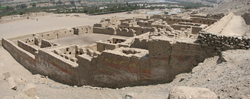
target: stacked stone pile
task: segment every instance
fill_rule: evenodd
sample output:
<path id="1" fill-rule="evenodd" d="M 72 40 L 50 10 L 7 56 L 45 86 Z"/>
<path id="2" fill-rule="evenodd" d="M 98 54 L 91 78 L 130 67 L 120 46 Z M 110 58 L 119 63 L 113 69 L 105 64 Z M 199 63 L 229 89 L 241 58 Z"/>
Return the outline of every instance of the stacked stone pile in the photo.
<path id="1" fill-rule="evenodd" d="M 249 49 L 250 43 L 250 38 L 242 36 L 243 37 L 231 36 L 227 36 L 215 34 L 209 33 L 210 32 L 201 31 L 198 36 L 198 40 L 202 45 L 203 46 L 214 46 L 217 48 L 215 49 L 221 50 L 238 49 Z"/>

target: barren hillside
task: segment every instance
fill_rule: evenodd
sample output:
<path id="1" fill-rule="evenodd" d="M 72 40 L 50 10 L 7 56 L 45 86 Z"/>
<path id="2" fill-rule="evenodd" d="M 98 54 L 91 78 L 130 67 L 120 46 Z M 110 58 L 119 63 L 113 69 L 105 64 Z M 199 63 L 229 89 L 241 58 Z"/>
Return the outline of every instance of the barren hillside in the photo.
<path id="1" fill-rule="evenodd" d="M 234 1 L 224 3 L 220 5 L 213 8 L 206 9 L 203 13 L 210 14 L 215 14 L 224 13 L 226 14 L 232 12 L 236 14 L 242 14 L 250 10 L 250 0 L 232 0 Z"/>

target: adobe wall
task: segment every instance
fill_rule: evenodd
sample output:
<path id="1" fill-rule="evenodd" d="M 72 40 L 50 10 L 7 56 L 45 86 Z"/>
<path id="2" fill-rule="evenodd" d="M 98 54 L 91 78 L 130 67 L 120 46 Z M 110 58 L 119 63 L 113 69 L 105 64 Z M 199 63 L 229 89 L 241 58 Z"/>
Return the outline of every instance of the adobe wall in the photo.
<path id="1" fill-rule="evenodd" d="M 194 66 L 201 62 L 206 58 L 211 57 L 217 55 L 217 53 L 215 49 L 216 48 L 211 46 L 207 47 L 204 47 L 194 43 L 190 42 L 183 42 L 171 40 L 167 40 L 163 38 L 154 38 L 149 41 L 149 47 L 148 45 L 149 52 L 150 64 L 149 62 L 151 69 L 151 75 L 153 80 L 156 80 L 160 82 L 169 82 L 174 79 L 174 77 L 180 73 L 189 72 L 191 71 Z"/>
<path id="2" fill-rule="evenodd" d="M 148 49 L 148 38 L 142 38 L 136 37 L 133 43 L 132 43 L 130 47 L 133 48 L 147 49 Z"/>
<path id="3" fill-rule="evenodd" d="M 43 39 L 42 38 L 40 47 L 43 48 L 49 47 L 56 46 L 56 44 L 54 44 L 51 42 L 47 40 Z"/>
<path id="4" fill-rule="evenodd" d="M 166 18 L 165 21 L 170 25 L 181 22 L 192 22 L 194 21 L 190 19 L 186 19 L 174 18 Z"/>
<path id="5" fill-rule="evenodd" d="M 57 30 L 54 30 L 40 33 L 36 33 L 36 35 L 34 35 L 40 39 L 44 39 L 51 40 L 59 38 L 56 36 L 58 36 L 57 33 L 61 31 L 66 31 L 66 29 L 61 29 Z"/>
<path id="6" fill-rule="evenodd" d="M 181 28 L 186 28 L 184 29 L 191 28 L 191 26 L 187 25 L 174 24 L 170 26 L 172 27 L 172 28 L 176 30 L 181 30 Z"/>
<path id="7" fill-rule="evenodd" d="M 151 27 L 151 23 L 147 21 L 138 21 L 137 24 L 138 25 L 142 27 Z"/>
<path id="8" fill-rule="evenodd" d="M 70 60 L 65 59 L 55 54 L 49 50 L 41 50 L 41 48 L 38 52 L 38 54 L 36 56 L 36 68 L 40 74 L 47 76 L 52 79 L 56 81 L 71 85 L 78 85 L 77 68 L 78 64 L 75 63 L 70 61 Z"/>
<path id="9" fill-rule="evenodd" d="M 65 30 L 56 32 L 57 34 L 57 38 L 62 38 L 72 36 L 74 35 L 74 29 L 69 29 L 71 30 Z"/>
<path id="10" fill-rule="evenodd" d="M 96 42 L 97 46 L 97 51 L 102 52 L 105 50 L 113 50 L 120 47 L 119 46 L 118 44 L 114 44 L 107 42 L 98 41 Z"/>
<path id="11" fill-rule="evenodd" d="M 223 50 L 238 49 L 249 49 L 250 45 L 250 38 L 248 37 L 241 37 L 231 36 L 227 36 L 215 34 L 209 33 L 210 32 L 201 31 L 198 36 L 198 41 L 204 46 L 215 46 L 217 50 L 221 50 L 225 51 Z"/>
<path id="12" fill-rule="evenodd" d="M 72 28 L 74 29 L 74 34 L 78 35 L 83 34 L 89 33 L 93 33 L 93 27 L 89 26 L 79 26 L 81 27 L 76 27 Z"/>
<path id="13" fill-rule="evenodd" d="M 148 78 L 148 74 L 147 69 L 150 66 L 147 66 L 149 61 L 147 57 L 144 55 L 148 54 L 148 50 L 136 49 L 130 49 L 133 50 L 139 50 L 142 52 L 139 54 L 126 54 L 118 50 L 122 50 L 120 49 L 115 49 L 117 50 L 110 51 L 104 51 L 101 55 L 96 58 L 93 58 L 91 62 L 92 77 L 92 82 L 93 86 L 108 87 L 114 88 L 128 86 L 138 85 L 143 84 L 142 80 L 144 80 Z"/>
<path id="14" fill-rule="evenodd" d="M 65 59 L 64 59 L 48 50 L 43 50 L 39 49 L 38 53 L 35 55 L 33 55 L 27 51 L 19 47 L 15 44 L 8 40 L 3 38 L 2 40 L 3 42 L 3 47 L 13 56 L 15 60 L 21 64 L 26 68 L 33 73 L 38 73 L 43 75 L 48 76 L 53 79 L 60 82 L 71 85 L 78 85 L 78 81 L 76 75 L 76 69 L 78 65 L 77 64 Z"/>
<path id="15" fill-rule="evenodd" d="M 23 49 L 29 52 L 34 55 L 36 55 L 34 54 L 38 51 L 38 47 L 35 47 L 26 43 L 22 41 L 18 40 L 18 46 Z"/>
<path id="16" fill-rule="evenodd" d="M 192 26 L 192 34 L 197 34 L 204 28 L 196 26 Z"/>
<path id="17" fill-rule="evenodd" d="M 92 83 L 92 79 L 93 75 L 92 74 L 93 70 L 92 67 L 93 69 L 91 62 L 91 61 L 93 57 L 90 56 L 85 54 L 81 54 L 83 55 L 78 55 L 77 60 L 78 58 L 79 67 L 78 65 L 77 71 L 79 74 L 78 76 L 80 79 L 78 82 L 82 84 L 87 84 L 91 85 Z"/>
<path id="18" fill-rule="evenodd" d="M 13 42 L 13 43 L 17 45 L 17 41 L 20 40 L 25 42 L 28 41 L 32 41 L 34 38 L 35 34 L 27 34 L 29 35 L 24 35 L 10 38 L 7 39 Z"/>
<path id="19" fill-rule="evenodd" d="M 136 31 L 132 29 L 122 28 L 124 29 L 119 28 L 117 29 L 116 30 L 116 35 L 123 36 L 132 37 L 137 35 L 135 33 Z"/>
<path id="20" fill-rule="evenodd" d="M 216 22 L 218 21 L 216 19 L 206 18 L 190 18 L 192 19 L 194 23 L 198 23 L 210 25 L 215 23 Z"/>
<path id="21" fill-rule="evenodd" d="M 33 73 L 37 73 L 37 70 L 35 64 L 35 56 L 30 53 L 19 47 L 15 44 L 9 40 L 2 38 L 2 43 L 4 48 L 11 54 L 14 59 L 26 68 Z"/>
<path id="22" fill-rule="evenodd" d="M 110 27 L 106 28 L 104 28 L 94 27 L 93 29 L 93 33 L 106 34 L 111 35 L 115 35 L 116 33 L 115 28 Z"/>

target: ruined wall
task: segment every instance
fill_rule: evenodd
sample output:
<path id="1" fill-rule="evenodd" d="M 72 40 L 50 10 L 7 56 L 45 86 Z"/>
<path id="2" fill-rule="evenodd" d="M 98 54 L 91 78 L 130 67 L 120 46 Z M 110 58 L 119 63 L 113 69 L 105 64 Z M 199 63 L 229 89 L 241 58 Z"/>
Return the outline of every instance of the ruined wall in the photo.
<path id="1" fill-rule="evenodd" d="M 102 86 L 114 88 L 119 87 L 130 86 L 143 84 L 142 80 L 148 78 L 147 72 L 147 68 L 150 66 L 147 66 L 149 61 L 147 57 L 144 57 L 142 58 L 143 55 L 144 56 L 148 53 L 143 53 L 141 57 L 140 54 L 139 56 L 131 54 L 128 55 L 124 53 L 115 51 L 104 51 L 99 57 L 95 58 L 92 59 L 91 63 L 93 72 L 92 73 L 92 82 L 93 86 Z M 142 51 L 146 51 L 147 52 L 148 51 L 144 50 Z"/>
<path id="2" fill-rule="evenodd" d="M 32 41 L 32 39 L 34 39 L 35 34 L 27 34 L 29 35 L 24 35 L 10 38 L 7 39 L 11 41 L 15 44 L 17 44 L 17 41 L 20 40 L 25 42 L 26 41 Z"/>
<path id="3" fill-rule="evenodd" d="M 9 40 L 3 38 L 2 41 L 3 47 L 11 54 L 14 59 L 26 68 L 33 73 L 37 73 L 37 70 L 35 64 L 35 56 L 30 53 L 19 47 L 15 44 L 13 43 Z"/>
<path id="4" fill-rule="evenodd" d="M 91 84 L 92 82 L 92 75 L 93 77 L 92 73 L 93 71 L 92 67 L 93 68 L 91 64 L 92 57 L 88 55 L 84 54 L 82 55 L 78 55 L 77 59 L 79 60 L 79 65 L 77 69 L 77 72 L 80 74 L 78 75 L 80 79 L 79 80 L 78 82 L 84 84 L 84 83 Z"/>
<path id="5" fill-rule="evenodd" d="M 226 36 L 222 35 L 214 34 L 207 32 L 201 31 L 198 36 L 198 40 L 202 45 L 203 46 L 214 46 L 217 48 L 215 49 L 222 50 L 239 49 L 249 49 L 250 45 L 250 38 L 248 37 L 242 37 Z"/>
<path id="6" fill-rule="evenodd" d="M 174 18 L 166 18 L 165 21 L 170 25 L 181 22 L 192 22 L 194 21 L 190 19 L 186 19 Z"/>
<path id="7" fill-rule="evenodd" d="M 133 48 L 139 48 L 144 49 L 148 49 L 148 39 L 146 38 L 147 39 L 141 38 L 135 38 L 134 42 L 132 43 L 130 47 Z"/>
<path id="8" fill-rule="evenodd" d="M 206 18 L 199 18 L 195 17 L 197 18 L 190 18 L 192 19 L 194 23 L 198 23 L 210 25 L 215 23 L 216 22 L 218 21 L 216 19 Z"/>
<path id="9" fill-rule="evenodd" d="M 72 36 L 74 35 L 74 29 L 69 29 L 71 30 L 65 30 L 56 32 L 57 36 L 57 38 L 60 38 Z"/>
<path id="10" fill-rule="evenodd" d="M 97 51 L 101 52 L 105 50 L 112 50 L 120 47 L 119 46 L 118 44 L 113 44 L 108 42 L 104 42 L 98 41 L 96 42 L 97 44 Z"/>
<path id="11" fill-rule="evenodd" d="M 181 30 L 181 28 L 186 28 L 184 29 L 191 28 L 191 26 L 187 25 L 174 24 L 170 26 L 176 30 Z"/>
<path id="12" fill-rule="evenodd" d="M 39 47 L 44 48 L 49 47 L 56 46 L 56 44 L 54 44 L 47 40 L 43 39 L 41 41 L 41 46 Z"/>
<path id="13" fill-rule="evenodd" d="M 72 28 L 74 29 L 74 34 L 78 35 L 82 34 L 91 33 L 93 32 L 93 27 L 89 26 L 79 26 L 81 27 L 76 27 Z"/>
<path id="14" fill-rule="evenodd" d="M 123 36 L 132 37 L 137 35 L 135 33 L 136 31 L 132 29 L 122 28 L 124 29 L 119 28 L 117 29 L 116 30 L 116 35 Z"/>
<path id="15" fill-rule="evenodd" d="M 79 66 L 75 63 L 65 59 L 53 53 L 48 50 L 39 50 L 37 55 L 36 56 L 36 66 L 39 73 L 43 75 L 48 76 L 50 78 L 63 83 L 71 85 L 78 85 L 77 69 L 77 66 Z"/>
<path id="16" fill-rule="evenodd" d="M 149 47 L 148 45 L 149 53 L 150 63 L 149 63 L 152 68 L 151 69 L 151 75 L 153 80 L 158 80 L 160 82 L 169 82 L 174 79 L 174 78 L 177 74 L 186 72 L 190 72 L 194 66 L 195 66 L 200 62 L 201 62 L 206 58 L 211 57 L 217 55 L 215 48 L 216 47 L 203 47 L 198 44 L 182 42 L 177 42 L 169 40 L 158 38 L 156 40 L 156 38 L 149 41 Z"/>
<path id="17" fill-rule="evenodd" d="M 142 27 L 151 27 L 151 24 L 153 24 L 147 21 L 138 21 L 137 24 L 138 25 Z"/>
<path id="18" fill-rule="evenodd" d="M 116 34 L 115 28 L 110 27 L 106 28 L 104 28 L 94 27 L 93 29 L 93 33 L 105 34 L 114 35 Z"/>
<path id="19" fill-rule="evenodd" d="M 190 33 L 195 34 L 197 34 L 204 28 L 196 26 L 192 26 L 192 32 Z"/>
<path id="20" fill-rule="evenodd" d="M 140 35 L 148 32 L 153 32 L 154 30 L 154 28 L 142 27 L 137 27 L 139 28 L 134 28 L 134 29 L 136 32 L 135 31 L 136 35 Z"/>
<path id="21" fill-rule="evenodd" d="M 37 33 L 36 36 L 37 37 L 40 39 L 43 39 L 52 40 L 57 38 L 57 31 L 49 31 L 47 32 Z"/>
<path id="22" fill-rule="evenodd" d="M 34 55 L 35 55 L 36 51 L 37 53 L 38 47 L 35 47 L 28 44 L 22 41 L 18 40 L 18 46 L 23 49 L 29 52 Z"/>

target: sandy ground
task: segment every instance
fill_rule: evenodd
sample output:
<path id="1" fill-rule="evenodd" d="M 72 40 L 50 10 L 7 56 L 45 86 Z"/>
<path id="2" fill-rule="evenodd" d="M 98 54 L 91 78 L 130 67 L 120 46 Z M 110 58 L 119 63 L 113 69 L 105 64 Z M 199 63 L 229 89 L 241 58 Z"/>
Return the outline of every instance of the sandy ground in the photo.
<path id="1" fill-rule="evenodd" d="M 89 45 L 95 43 L 95 41 L 99 41 L 100 40 L 105 41 L 109 38 L 113 36 L 112 35 L 96 34 L 80 34 L 82 35 L 77 35 L 69 37 L 59 39 L 51 40 L 52 42 L 60 45 L 74 45 L 72 44 L 77 45 Z"/>
<path id="2" fill-rule="evenodd" d="M 110 35 L 102 34 L 98 34 L 92 33 L 90 34 L 86 34 L 76 35 L 69 37 L 57 39 L 52 40 L 50 40 L 54 43 L 61 45 L 90 45 L 96 42 L 97 41 L 107 41 L 108 39 L 114 37 L 127 38 L 129 37 L 119 36 Z"/>
<path id="3" fill-rule="evenodd" d="M 54 30 L 65 28 L 71 28 L 75 26 L 81 26 L 92 25 L 96 23 L 99 23 L 102 18 L 109 18 L 115 16 L 123 18 L 130 18 L 140 16 L 146 16 L 142 14 L 126 14 L 125 12 L 123 13 L 108 14 L 102 15 L 90 16 L 83 14 L 67 14 L 71 16 L 67 16 L 64 14 L 56 14 L 45 16 L 38 17 L 35 19 L 30 19 L 13 22 L 2 24 L 0 24 L 0 38 L 4 38 L 15 37 L 21 35 L 30 34 Z M 75 17 L 74 15 L 79 15 L 79 17 Z M 37 18 L 38 20 L 38 21 L 36 20 Z"/>

